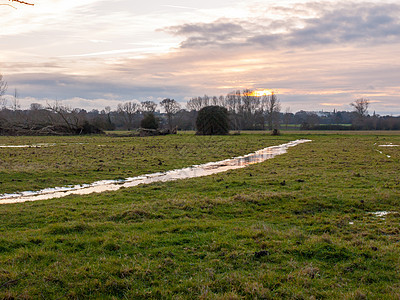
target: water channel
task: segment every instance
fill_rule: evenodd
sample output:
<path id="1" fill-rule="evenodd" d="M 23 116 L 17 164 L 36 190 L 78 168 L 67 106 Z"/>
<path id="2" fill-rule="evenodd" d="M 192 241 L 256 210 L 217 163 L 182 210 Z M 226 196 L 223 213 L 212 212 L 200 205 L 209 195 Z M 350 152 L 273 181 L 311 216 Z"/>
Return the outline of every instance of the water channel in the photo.
<path id="1" fill-rule="evenodd" d="M 158 182 L 162 182 L 206 176 L 245 167 L 252 164 L 260 163 L 266 160 L 273 158 L 278 155 L 286 153 L 289 148 L 307 142 L 311 142 L 311 140 L 302 139 L 289 142 L 281 145 L 268 147 L 246 155 L 220 161 L 216 162 L 212 162 L 180 169 L 128 178 L 121 180 L 108 180 L 98 181 L 91 184 L 85 184 L 72 186 L 48 188 L 38 191 L 30 191 L 20 192 L 13 194 L 4 194 L 0 195 L 0 204 L 7 204 L 31 201 L 45 200 L 64 197 L 70 195 L 84 195 L 94 193 L 99 193 L 109 191 L 115 191 L 124 188 L 133 187 L 142 184 L 148 184 Z"/>

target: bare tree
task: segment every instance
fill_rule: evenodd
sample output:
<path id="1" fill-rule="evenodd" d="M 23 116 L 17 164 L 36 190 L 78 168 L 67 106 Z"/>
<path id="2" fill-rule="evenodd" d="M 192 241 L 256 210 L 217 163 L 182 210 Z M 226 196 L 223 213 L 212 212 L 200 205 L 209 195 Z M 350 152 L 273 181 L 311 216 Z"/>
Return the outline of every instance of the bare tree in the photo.
<path id="1" fill-rule="evenodd" d="M 42 110 L 43 108 L 42 104 L 38 103 L 31 103 L 30 105 L 30 109 L 31 111 L 35 111 Z"/>
<path id="2" fill-rule="evenodd" d="M 166 98 L 168 99 L 164 99 L 160 104 L 164 109 L 167 115 L 169 129 L 172 133 L 173 128 L 172 127 L 172 116 L 180 110 L 180 104 L 173 99 Z"/>
<path id="3" fill-rule="evenodd" d="M 356 100 L 353 102 L 349 104 L 353 107 L 354 107 L 354 111 L 362 118 L 366 116 L 368 111 L 368 109 L 370 102 L 368 99 L 364 98 L 360 98 Z"/>
<path id="4" fill-rule="evenodd" d="M 124 122 L 128 130 L 131 130 L 133 126 L 133 122 L 135 114 L 137 114 L 139 110 L 140 107 L 138 103 L 134 102 L 130 101 L 132 102 L 127 102 L 120 104 L 118 104 L 117 111 L 122 117 L 123 115 Z"/>
<path id="5" fill-rule="evenodd" d="M 219 101 L 218 97 L 214 96 L 211 98 L 211 104 L 214 106 L 219 106 Z"/>
<path id="6" fill-rule="evenodd" d="M 356 115 L 355 121 L 353 124 L 357 127 L 364 127 L 365 123 L 366 123 L 366 119 L 370 102 L 368 99 L 364 98 L 360 98 L 349 104 L 354 108 L 354 112 Z"/>
<path id="7" fill-rule="evenodd" d="M 286 129 L 288 129 L 288 125 L 290 121 L 293 114 L 292 115 L 290 107 L 287 107 L 285 111 L 285 113 L 283 117 Z"/>
<path id="8" fill-rule="evenodd" d="M 279 118 L 280 108 L 281 110 L 280 102 L 275 93 L 273 91 L 270 96 L 269 95 L 267 100 L 266 107 L 266 114 L 268 125 L 269 130 L 276 129 L 278 129 L 279 125 Z"/>
<path id="9" fill-rule="evenodd" d="M 147 113 L 154 113 L 157 107 L 157 104 L 155 102 L 151 101 L 144 101 L 142 102 L 141 103 L 141 111 Z"/>
<path id="10" fill-rule="evenodd" d="M 308 112 L 306 118 L 305 123 L 303 124 L 305 128 L 303 129 L 311 129 L 315 127 L 315 126 L 319 124 L 319 118 L 317 114 L 312 112 Z"/>
<path id="11" fill-rule="evenodd" d="M 62 105 L 60 101 L 56 101 L 52 104 L 47 104 L 46 109 L 58 115 L 64 125 L 72 132 L 76 132 L 83 124 L 85 120 L 83 113 L 85 111 L 77 108 L 73 109 L 70 106 Z M 50 113 L 49 118 L 52 124 L 56 124 L 61 122 L 54 120 Z"/>
<path id="12" fill-rule="evenodd" d="M 45 126 L 49 124 L 49 111 L 48 111 L 44 108 L 42 104 L 38 103 L 31 103 L 30 106 L 30 110 L 25 112 L 26 118 L 26 123 L 30 124 L 31 126 L 40 125 Z"/>
<path id="13" fill-rule="evenodd" d="M 239 112 L 242 119 L 242 125 L 244 129 L 253 129 L 260 125 L 262 126 L 264 122 L 262 113 L 263 107 L 262 103 L 263 103 L 262 97 L 258 96 L 254 96 L 253 91 L 246 88 L 241 95 L 240 100 L 240 107 Z"/>
<path id="14" fill-rule="evenodd" d="M 106 106 L 104 110 L 105 115 L 106 114 L 110 114 L 111 112 L 111 107 L 110 106 Z"/>
<path id="15" fill-rule="evenodd" d="M 107 116 L 107 125 L 109 129 L 115 128 L 115 126 L 112 122 L 111 117 L 111 108 L 110 106 L 106 106 L 104 110 L 104 114 L 108 115 Z M 102 112 L 103 114 L 103 111 Z"/>
<path id="16" fill-rule="evenodd" d="M 225 107 L 226 105 L 225 101 L 225 97 L 222 95 L 220 95 L 218 99 L 218 106 L 220 106 Z"/>
<path id="17" fill-rule="evenodd" d="M 197 101 L 197 97 L 193 98 L 192 98 L 187 102 L 186 107 L 188 111 L 199 111 L 199 104 L 198 106 L 199 101 Z"/>
<path id="18" fill-rule="evenodd" d="M 19 102 L 17 89 L 14 89 L 14 92 L 13 97 L 11 101 L 11 110 L 15 111 L 19 110 L 21 106 Z"/>
<path id="19" fill-rule="evenodd" d="M 7 100 L 4 98 L 2 97 L 4 96 L 8 86 L 6 80 L 5 82 L 4 78 L 2 74 L 0 74 L 0 109 L 4 109 L 6 108 Z"/>
<path id="20" fill-rule="evenodd" d="M 208 106 L 209 105 L 208 100 L 209 102 L 209 98 L 206 94 L 204 97 L 196 97 L 189 100 L 186 106 L 189 111 L 198 111 L 204 107 Z"/>

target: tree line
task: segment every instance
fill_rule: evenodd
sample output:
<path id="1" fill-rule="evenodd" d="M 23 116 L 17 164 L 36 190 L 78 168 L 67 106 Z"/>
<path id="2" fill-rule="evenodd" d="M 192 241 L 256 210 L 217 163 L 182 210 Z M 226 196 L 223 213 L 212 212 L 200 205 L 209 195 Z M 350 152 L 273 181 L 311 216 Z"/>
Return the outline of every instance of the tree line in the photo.
<path id="1" fill-rule="evenodd" d="M 201 109 L 208 106 L 218 106 L 226 108 L 230 116 L 232 130 L 262 130 L 267 129 L 271 130 L 279 127 L 281 105 L 277 95 L 273 92 L 259 96 L 253 96 L 253 91 L 247 89 L 242 92 L 238 90 L 225 96 L 214 97 L 210 97 L 206 95 L 201 97 L 196 97 L 189 100 L 187 104 L 187 110 L 197 112 Z"/>
<path id="2" fill-rule="evenodd" d="M 64 105 L 60 101 L 56 101 L 42 105 L 38 103 L 32 103 L 29 109 L 21 109 L 17 98 L 7 105 L 8 102 L 3 98 L 0 107 L 0 134 L 82 134 L 99 133 L 106 130 L 131 130 L 139 128 L 154 129 L 165 128 L 171 132 L 178 125 L 174 123 L 176 115 L 180 109 L 179 103 L 172 99 L 166 98 L 158 104 L 152 101 L 146 101 L 139 103 L 134 101 L 130 101 L 119 104 L 116 110 L 112 110 L 109 106 L 100 111 L 95 109 L 90 111 L 78 108 L 74 108 Z M 163 114 L 156 110 L 159 105 L 165 112 Z"/>
<path id="3" fill-rule="evenodd" d="M 371 102 L 365 98 L 359 98 L 349 104 L 353 107 L 353 111 L 314 112 L 301 110 L 293 114 L 288 108 L 282 113 L 280 101 L 275 93 L 259 96 L 252 96 L 252 91 L 248 90 L 244 90 L 243 92 L 237 91 L 224 96 L 215 97 L 203 96 L 190 99 L 187 104 L 187 110 L 193 112 L 198 112 L 201 108 L 213 105 L 224 107 L 228 110 L 230 118 L 230 130 L 261 130 L 291 129 L 298 128 L 304 130 L 400 130 L 400 117 L 386 116 L 381 116 L 377 114 L 368 114 L 368 110 Z"/>
<path id="4" fill-rule="evenodd" d="M 132 130 L 140 128 L 155 129 L 163 129 L 171 132 L 177 129 L 184 130 L 196 130 L 196 119 L 200 110 L 206 107 L 213 106 L 223 107 L 228 112 L 229 120 L 229 129 L 234 131 L 247 130 L 272 130 L 300 128 L 306 130 L 400 130 L 400 117 L 372 115 L 368 114 L 369 100 L 361 98 L 351 103 L 353 111 L 314 112 L 300 111 L 293 113 L 287 108 L 285 112 L 281 112 L 281 104 L 277 95 L 273 93 L 258 96 L 254 96 L 251 90 L 235 91 L 224 96 L 212 97 L 206 95 L 192 98 L 183 106 L 173 99 L 167 98 L 158 103 L 151 101 L 128 101 L 121 103 L 113 110 L 108 106 L 101 110 L 96 109 L 89 111 L 84 109 L 68 107 L 58 100 L 44 105 L 37 103 L 32 103 L 29 109 L 21 109 L 17 89 L 7 100 L 4 96 L 7 89 L 7 84 L 0 73 L 0 134 L 27 134 L 36 133 L 43 134 L 66 133 L 73 134 L 96 133 L 108 130 Z"/>

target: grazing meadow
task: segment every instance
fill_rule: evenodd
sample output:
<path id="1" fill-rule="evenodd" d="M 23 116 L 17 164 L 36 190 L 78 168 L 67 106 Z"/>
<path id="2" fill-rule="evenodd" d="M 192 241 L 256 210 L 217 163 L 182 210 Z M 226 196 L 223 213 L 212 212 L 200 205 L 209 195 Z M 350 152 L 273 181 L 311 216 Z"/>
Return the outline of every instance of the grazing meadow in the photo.
<path id="1" fill-rule="evenodd" d="M 0 147 L 0 194 L 87 183 L 105 179 L 117 179 L 169 170 L 246 154 L 262 148 L 304 138 L 313 140 L 289 149 L 287 153 L 262 163 L 206 177 L 142 185 L 117 191 L 33 202 L 0 205 L 0 299 L 79 299 L 90 298 L 113 299 L 278 299 L 400 299 L 400 146 L 400 132 L 345 132 L 285 132 L 280 137 L 262 133 L 247 133 L 225 136 L 196 136 L 190 133 L 146 138 L 94 136 L 70 137 L 0 137 L 0 146 L 31 145 L 18 148 Z"/>

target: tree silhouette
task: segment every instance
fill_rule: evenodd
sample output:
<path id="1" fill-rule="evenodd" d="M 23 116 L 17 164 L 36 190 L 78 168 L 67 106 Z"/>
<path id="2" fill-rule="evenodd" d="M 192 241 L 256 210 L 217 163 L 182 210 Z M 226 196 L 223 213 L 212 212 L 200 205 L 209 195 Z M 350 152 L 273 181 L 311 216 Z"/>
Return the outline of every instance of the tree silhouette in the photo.
<path id="1" fill-rule="evenodd" d="M 169 130 L 172 132 L 173 128 L 172 123 L 172 119 L 173 115 L 177 113 L 180 109 L 180 104 L 173 99 L 171 99 L 167 98 L 167 99 L 162 100 L 160 104 L 164 109 L 167 115 L 168 123 Z"/>
<path id="2" fill-rule="evenodd" d="M 2 109 L 6 107 L 6 99 L 3 99 L 3 97 L 6 91 L 7 91 L 7 87 L 8 87 L 7 83 L 4 79 L 2 74 L 0 74 L 0 109 Z"/>
<path id="3" fill-rule="evenodd" d="M 370 102 L 368 99 L 364 98 L 360 98 L 356 100 L 353 102 L 349 104 L 353 107 L 354 107 L 354 111 L 361 117 L 363 117 L 367 115 L 368 109 Z"/>
<path id="4" fill-rule="evenodd" d="M 149 112 L 153 112 L 154 113 L 157 107 L 157 104 L 155 102 L 151 101 L 143 101 L 145 102 L 141 102 L 141 111 L 145 113 Z"/>
<path id="5" fill-rule="evenodd" d="M 269 130 L 278 129 L 279 125 L 279 118 L 280 108 L 281 110 L 280 102 L 275 93 L 273 91 L 269 97 L 268 97 L 266 105 L 266 113 L 268 124 Z"/>
<path id="6" fill-rule="evenodd" d="M 364 98 L 360 98 L 349 104 L 354 108 L 354 113 L 356 114 L 355 125 L 358 127 L 364 127 L 368 112 L 368 109 L 370 102 L 368 99 Z"/>
<path id="7" fill-rule="evenodd" d="M 208 106 L 201 109 L 198 114 L 196 121 L 196 126 L 197 130 L 196 134 L 201 135 L 225 135 L 229 133 L 229 117 L 227 109 L 223 107 L 217 106 Z"/>
<path id="8" fill-rule="evenodd" d="M 132 130 L 134 117 L 139 111 L 140 106 L 138 103 L 134 102 L 130 101 L 132 102 L 127 102 L 118 104 L 117 111 L 123 118 L 126 126 L 128 130 Z"/>

